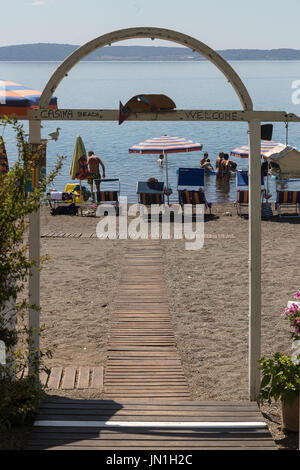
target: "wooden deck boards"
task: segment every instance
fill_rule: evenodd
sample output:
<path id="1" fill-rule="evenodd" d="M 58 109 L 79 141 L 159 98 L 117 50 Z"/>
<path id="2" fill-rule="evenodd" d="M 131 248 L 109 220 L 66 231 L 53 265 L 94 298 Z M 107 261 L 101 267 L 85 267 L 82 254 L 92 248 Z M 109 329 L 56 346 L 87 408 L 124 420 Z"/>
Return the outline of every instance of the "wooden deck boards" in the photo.
<path id="1" fill-rule="evenodd" d="M 225 402 L 204 402 L 182 401 L 174 402 L 167 400 L 154 403 L 151 399 L 140 402 L 129 400 L 70 400 L 66 398 L 56 398 L 56 400 L 42 404 L 27 449 L 70 450 L 143 450 L 147 449 L 164 450 L 255 450 L 275 450 L 276 448 L 267 428 L 262 422 L 262 418 L 256 403 L 246 402 L 229 403 Z"/>
<path id="2" fill-rule="evenodd" d="M 94 367 L 84 366 L 69 366 L 67 367 L 51 367 L 49 376 L 45 372 L 41 372 L 40 377 L 40 381 L 44 386 L 46 391 L 49 390 L 56 390 L 63 389 L 61 390 L 82 389 L 98 389 L 101 393 L 103 389 L 103 367 L 101 366 Z"/>

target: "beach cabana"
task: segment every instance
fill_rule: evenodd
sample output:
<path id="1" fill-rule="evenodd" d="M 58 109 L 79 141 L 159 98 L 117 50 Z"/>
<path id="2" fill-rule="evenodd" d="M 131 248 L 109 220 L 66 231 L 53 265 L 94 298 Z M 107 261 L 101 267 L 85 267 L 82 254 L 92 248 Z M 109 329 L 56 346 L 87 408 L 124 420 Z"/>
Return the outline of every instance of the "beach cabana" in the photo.
<path id="1" fill-rule="evenodd" d="M 300 178 L 300 151 L 292 146 L 284 145 L 279 143 L 276 147 L 270 150 L 264 154 L 264 158 L 268 161 L 271 174 L 279 177 L 282 179 L 296 178 Z"/>
<path id="2" fill-rule="evenodd" d="M 160 154 L 164 155 L 166 162 L 166 187 L 169 191 L 168 172 L 168 161 L 167 157 L 169 153 L 177 153 L 197 151 L 202 151 L 203 145 L 197 142 L 183 138 L 175 137 L 171 137 L 167 135 L 163 135 L 163 136 L 155 138 L 149 139 L 145 141 L 133 146 L 129 149 L 129 153 L 152 154 Z M 168 204 L 169 202 L 169 196 L 167 192 Z"/>
<path id="3" fill-rule="evenodd" d="M 293 147 L 286 145 L 280 144 L 272 150 L 266 153 L 263 157 L 267 160 L 271 175 L 276 176 L 276 202 L 275 206 L 278 211 L 279 216 L 283 216 L 282 209 L 295 209 L 295 213 L 298 217 L 300 214 L 300 151 Z M 291 187 L 290 182 L 292 182 L 293 190 Z M 292 214 L 288 213 L 289 217 Z"/>
<path id="4" fill-rule="evenodd" d="M 32 89 L 12 81 L 0 79 L 0 117 L 6 116 L 19 118 L 27 117 L 29 109 L 37 109 L 40 97 L 42 93 L 38 90 Z M 57 109 L 57 98 L 52 96 L 48 108 Z"/>

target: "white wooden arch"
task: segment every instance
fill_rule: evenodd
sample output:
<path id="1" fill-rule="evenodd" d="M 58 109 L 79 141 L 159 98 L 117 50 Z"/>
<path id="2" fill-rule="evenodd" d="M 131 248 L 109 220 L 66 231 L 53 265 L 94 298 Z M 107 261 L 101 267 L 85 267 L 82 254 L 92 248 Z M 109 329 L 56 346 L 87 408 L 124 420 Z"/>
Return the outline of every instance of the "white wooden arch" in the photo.
<path id="1" fill-rule="evenodd" d="M 231 66 L 215 51 L 203 43 L 187 35 L 167 29 L 148 27 L 138 27 L 115 31 L 99 37 L 81 46 L 65 59 L 50 78 L 42 93 L 39 103 L 39 110 L 29 113 L 29 136 L 30 142 L 39 143 L 41 139 L 41 130 L 40 121 L 46 119 L 61 120 L 62 116 L 58 113 L 47 117 L 46 112 L 48 105 L 53 94 L 60 83 L 72 68 L 85 57 L 95 50 L 119 41 L 137 38 L 161 39 L 181 44 L 201 54 L 221 71 L 236 92 L 242 106 L 242 110 L 232 112 L 222 111 L 221 116 L 215 117 L 216 112 L 196 111 L 196 117 L 191 117 L 191 113 L 182 115 L 180 111 L 176 112 L 171 117 L 158 113 L 154 116 L 156 120 L 196 120 L 207 121 L 212 120 L 248 122 L 249 146 L 249 290 L 249 396 L 250 400 L 256 400 L 259 391 L 260 377 L 258 366 L 258 359 L 260 355 L 261 331 L 261 213 L 260 192 L 261 176 L 260 157 L 261 145 L 260 126 L 262 120 L 286 121 L 288 116 L 295 117 L 284 112 L 253 111 L 253 103 L 245 86 L 240 78 Z M 40 259 L 40 212 L 30 215 L 29 236 L 29 243 L 30 259 Z M 40 288 L 39 265 L 32 269 L 29 288 L 30 303 L 39 306 L 40 302 Z M 39 314 L 32 308 L 29 317 L 29 327 L 35 329 L 36 333 L 33 339 L 33 348 L 39 348 Z M 117 112 L 112 110 L 108 113 L 104 112 L 101 116 L 97 115 L 95 120 L 116 120 Z M 131 120 L 146 120 L 153 118 L 143 113 L 139 116 L 131 116 Z M 86 118 L 80 114 L 75 116 L 71 112 L 72 116 L 66 119 L 90 120 L 90 117 Z M 299 122 L 300 118 L 294 117 Z"/>
<path id="2" fill-rule="evenodd" d="M 39 107 L 43 109 L 47 107 L 53 94 L 60 83 L 72 68 L 80 61 L 91 53 L 98 49 L 116 42 L 130 39 L 145 38 L 156 39 L 161 39 L 177 43 L 187 47 L 201 54 L 221 71 L 232 86 L 238 96 L 244 111 L 251 111 L 253 108 L 253 103 L 245 86 L 238 75 L 226 60 L 223 59 L 218 53 L 202 42 L 182 33 L 167 29 L 151 27 L 138 27 L 119 30 L 103 35 L 92 40 L 80 47 L 64 60 L 51 77 L 44 89 L 39 101 Z"/>

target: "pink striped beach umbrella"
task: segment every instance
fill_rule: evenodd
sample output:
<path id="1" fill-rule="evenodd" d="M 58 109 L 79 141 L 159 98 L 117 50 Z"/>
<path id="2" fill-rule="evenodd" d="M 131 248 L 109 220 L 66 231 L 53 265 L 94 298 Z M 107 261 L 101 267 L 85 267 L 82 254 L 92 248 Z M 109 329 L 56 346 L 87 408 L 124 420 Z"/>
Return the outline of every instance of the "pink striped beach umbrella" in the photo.
<path id="1" fill-rule="evenodd" d="M 266 153 L 274 149 L 279 145 L 283 145 L 282 144 L 277 142 L 271 141 L 262 140 L 261 143 L 261 157 L 264 158 L 265 154 Z M 243 158 L 248 158 L 249 154 L 249 147 L 247 146 L 242 146 L 240 147 L 235 149 L 231 151 L 231 156 Z"/>
<path id="2" fill-rule="evenodd" d="M 266 159 L 267 159 L 266 154 L 271 151 L 282 145 L 281 143 L 272 141 L 262 140 L 261 143 L 261 158 Z M 248 158 L 249 156 L 249 147 L 247 146 L 242 146 L 240 147 L 235 149 L 231 151 L 231 156 L 243 158 Z M 269 181 L 268 170 L 267 173 L 267 193 L 269 193 Z"/>
<path id="3" fill-rule="evenodd" d="M 167 135 L 163 135 L 163 136 L 152 138 L 133 146 L 129 149 L 129 153 L 150 154 L 163 154 L 166 158 L 166 184 L 168 189 L 168 164 L 167 155 L 170 153 L 179 153 L 197 151 L 201 151 L 203 147 L 201 143 L 190 140 L 183 138 L 175 137 L 171 137 Z"/>

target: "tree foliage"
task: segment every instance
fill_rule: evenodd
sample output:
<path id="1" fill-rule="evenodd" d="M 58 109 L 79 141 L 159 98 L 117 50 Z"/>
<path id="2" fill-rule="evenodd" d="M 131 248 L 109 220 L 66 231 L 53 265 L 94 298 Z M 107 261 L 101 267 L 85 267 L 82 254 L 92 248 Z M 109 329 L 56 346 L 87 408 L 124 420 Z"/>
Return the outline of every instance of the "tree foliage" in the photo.
<path id="1" fill-rule="evenodd" d="M 11 126 L 16 135 L 18 158 L 7 174 L 0 174 L 0 339 L 6 346 L 6 364 L 0 364 L 0 396 L 5 397 L 0 403 L 0 428 L 9 422 L 8 411 L 10 416 L 17 413 L 26 414 L 32 407 L 34 408 L 42 392 L 38 377 L 25 377 L 25 372 L 32 358 L 33 353 L 30 347 L 32 332 L 27 326 L 28 312 L 30 307 L 28 296 L 28 284 L 31 268 L 42 260 L 30 260 L 28 254 L 28 247 L 26 242 L 28 226 L 28 216 L 39 209 L 43 200 L 47 186 L 54 180 L 62 166 L 65 157 L 57 157 L 56 164 L 47 177 L 43 178 L 32 192 L 27 192 L 27 185 L 32 176 L 32 172 L 39 162 L 40 154 L 45 143 L 41 143 L 34 151 L 26 139 L 23 127 L 16 119 L 1 119 L 1 126 Z M 39 351 L 39 357 L 50 355 L 50 351 L 45 352 Z"/>

